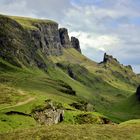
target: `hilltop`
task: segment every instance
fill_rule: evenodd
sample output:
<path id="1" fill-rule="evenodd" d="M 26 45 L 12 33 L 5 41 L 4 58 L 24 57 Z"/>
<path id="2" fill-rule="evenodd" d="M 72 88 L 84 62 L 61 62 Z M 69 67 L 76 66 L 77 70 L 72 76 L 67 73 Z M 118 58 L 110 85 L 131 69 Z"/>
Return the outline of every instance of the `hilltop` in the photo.
<path id="1" fill-rule="evenodd" d="M 69 37 L 68 29 L 64 28 L 59 28 L 58 23 L 50 20 L 44 20 L 21 17 L 9 16 L 0 15 L 0 130 L 2 139 L 4 138 L 7 131 L 15 130 L 11 137 L 16 138 L 17 129 L 19 129 L 18 135 L 24 132 L 30 139 L 30 133 L 40 130 L 41 134 L 36 137 L 43 137 L 44 130 L 49 129 L 53 137 L 55 130 L 63 131 L 67 125 L 69 128 L 68 133 L 74 129 L 80 135 L 82 130 L 87 128 L 91 131 L 96 129 L 104 134 L 106 127 L 109 132 L 117 130 L 116 132 L 123 131 L 122 139 L 127 138 L 126 131 L 132 129 L 132 124 L 128 122 L 129 123 L 122 124 L 126 121 L 140 118 L 140 103 L 136 94 L 136 90 L 140 83 L 140 79 L 139 75 L 135 74 L 130 66 L 125 66 L 121 64 L 112 56 L 105 53 L 104 56 L 103 61 L 99 63 L 93 61 L 83 55 L 80 48 L 80 41 L 75 37 Z M 136 125 L 133 124 L 133 127 L 136 127 L 136 138 L 140 137 L 137 132 L 140 130 L 139 121 L 136 120 Z M 62 123 L 57 126 L 48 127 L 45 125 L 51 125 L 57 123 Z M 133 137 L 134 133 L 130 133 L 131 137 Z M 7 136 L 12 134 L 9 131 Z M 25 129 L 29 130 L 26 134 Z M 63 135 L 58 138 L 62 138 L 65 136 Z M 120 122 L 120 126 L 116 125 Z M 86 124 L 82 126 L 78 124 Z M 96 127 L 92 127 L 93 123 Z M 108 126 L 104 126 L 106 123 Z M 104 129 L 100 128 L 103 126 Z"/>

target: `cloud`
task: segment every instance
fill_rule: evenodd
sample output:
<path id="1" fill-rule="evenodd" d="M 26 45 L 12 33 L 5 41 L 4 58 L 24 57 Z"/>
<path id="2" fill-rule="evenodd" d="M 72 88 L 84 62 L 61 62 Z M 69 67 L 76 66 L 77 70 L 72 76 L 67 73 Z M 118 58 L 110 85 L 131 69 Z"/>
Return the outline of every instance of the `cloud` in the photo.
<path id="1" fill-rule="evenodd" d="M 120 42 L 119 38 L 115 37 L 116 36 L 102 35 L 91 33 L 82 32 L 78 31 L 80 32 L 72 32 L 71 31 L 70 36 L 74 36 L 78 38 L 79 38 L 81 44 L 82 44 L 81 48 L 84 50 L 88 48 L 94 48 L 105 52 L 106 51 L 112 48 L 113 47 L 115 47 L 118 43 L 119 45 L 119 40 Z"/>
<path id="2" fill-rule="evenodd" d="M 92 48 L 98 50 L 98 51 L 93 52 L 92 50 L 92 55 L 96 55 L 101 50 L 113 55 L 122 63 L 126 64 L 137 65 L 136 70 L 137 72 L 140 62 L 139 63 L 140 55 L 140 42 L 139 38 L 140 34 L 140 27 L 138 23 L 140 20 L 140 11 L 137 4 L 140 6 L 139 2 L 134 4 L 134 2 L 130 0 L 126 1 L 127 0 L 118 0 L 114 2 L 112 2 L 112 6 L 108 7 L 110 4 L 104 6 L 94 5 L 80 5 L 76 3 L 73 8 L 69 10 L 66 14 L 66 18 L 67 24 L 71 30 L 71 34 L 73 34 L 79 38 L 81 43 L 81 45 L 83 52 L 91 58 L 91 53 L 86 53 Z"/>
<path id="3" fill-rule="evenodd" d="M 21 0 L 22 1 L 14 0 L 9 1 L 11 0 L 2 0 L 2 4 L 0 4 L 0 12 L 4 14 L 12 15 L 25 16 L 36 17 L 36 14 L 34 10 L 32 9 L 28 9 L 27 4 L 28 6 L 27 1 Z"/>
<path id="4" fill-rule="evenodd" d="M 13 15 L 24 16 L 28 16 L 42 18 L 48 18 L 57 19 L 59 21 L 58 19 L 61 17 L 61 19 L 63 14 L 64 16 L 64 14 L 63 10 L 69 8 L 71 5 L 69 0 L 58 0 L 60 1 L 54 0 L 22 0 L 0 0 L 0 12 L 3 13 Z"/>
<path id="5" fill-rule="evenodd" d="M 124 64 L 130 64 L 134 66 L 136 71 L 140 70 L 140 38 L 139 40 L 140 34 L 140 0 L 93 0 L 95 1 L 87 0 L 28 0 L 0 0 L 0 12 L 2 13 L 23 16 L 28 16 L 42 18 L 47 18 L 56 20 L 60 25 L 68 28 L 71 35 L 78 37 L 81 43 L 81 47 L 84 54 L 93 59 L 97 61 L 101 61 L 103 56 L 104 51 L 111 54 Z"/>

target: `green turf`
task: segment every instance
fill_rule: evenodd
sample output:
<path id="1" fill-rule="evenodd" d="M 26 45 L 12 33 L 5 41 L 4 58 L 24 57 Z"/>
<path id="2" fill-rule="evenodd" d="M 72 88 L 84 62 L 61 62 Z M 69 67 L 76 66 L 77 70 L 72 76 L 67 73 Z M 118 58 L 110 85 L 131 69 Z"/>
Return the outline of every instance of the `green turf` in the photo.
<path id="1" fill-rule="evenodd" d="M 44 139 L 51 140 L 60 140 L 64 139 L 69 140 L 86 140 L 84 139 L 93 140 L 110 140 L 108 139 L 115 140 L 125 140 L 123 139 L 130 140 L 139 140 L 140 138 L 140 132 L 139 134 L 140 129 L 140 125 L 127 125 L 123 126 L 113 125 L 93 125 L 89 124 L 81 125 L 70 125 L 58 124 L 60 125 L 56 125 L 47 127 L 41 127 L 30 129 L 14 131 L 8 133 L 0 134 L 0 138 L 3 139 L 8 140 L 17 139 L 24 140 L 31 139 L 40 140 Z"/>

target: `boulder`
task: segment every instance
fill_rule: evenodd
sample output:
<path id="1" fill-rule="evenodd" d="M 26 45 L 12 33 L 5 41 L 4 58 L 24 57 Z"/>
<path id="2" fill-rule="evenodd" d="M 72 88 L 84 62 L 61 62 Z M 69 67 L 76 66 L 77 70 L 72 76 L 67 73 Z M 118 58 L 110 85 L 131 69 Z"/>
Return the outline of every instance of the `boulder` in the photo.
<path id="1" fill-rule="evenodd" d="M 59 104 L 51 101 L 52 100 L 48 100 L 47 99 L 46 104 L 43 108 L 41 107 L 36 108 L 38 109 L 33 110 L 33 116 L 36 121 L 40 124 L 47 125 L 51 125 L 56 124 L 63 121 L 64 119 L 64 108 L 63 110 L 62 105 Z"/>

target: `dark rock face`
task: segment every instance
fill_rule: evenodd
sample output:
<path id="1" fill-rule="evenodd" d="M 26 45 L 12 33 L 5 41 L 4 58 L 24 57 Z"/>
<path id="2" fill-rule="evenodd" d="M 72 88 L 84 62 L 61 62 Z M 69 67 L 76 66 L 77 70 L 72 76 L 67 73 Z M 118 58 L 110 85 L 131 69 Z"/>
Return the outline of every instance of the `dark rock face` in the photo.
<path id="1" fill-rule="evenodd" d="M 137 97 L 140 102 L 140 85 L 137 89 L 136 94 Z"/>
<path id="2" fill-rule="evenodd" d="M 74 48 L 81 53 L 80 44 L 78 39 L 74 37 L 71 37 L 71 43 L 73 48 Z"/>
<path id="3" fill-rule="evenodd" d="M 38 29 L 39 30 L 30 31 L 32 41 L 33 41 L 36 47 L 36 48 L 40 48 L 45 55 L 55 55 L 57 56 L 62 55 L 62 46 L 60 40 L 58 28 L 58 25 L 56 24 L 49 25 L 43 24 L 39 23 L 41 24 L 35 24 L 35 25 Z"/>
<path id="4" fill-rule="evenodd" d="M 76 77 L 71 67 L 68 67 L 67 71 L 69 76 L 73 79 L 76 79 Z"/>
<path id="5" fill-rule="evenodd" d="M 62 46 L 65 48 L 70 48 L 71 47 L 71 43 L 69 38 L 68 31 L 66 28 L 60 28 L 59 31 L 60 38 Z"/>

